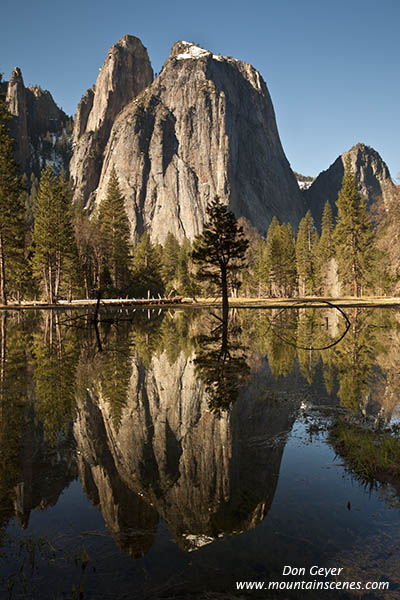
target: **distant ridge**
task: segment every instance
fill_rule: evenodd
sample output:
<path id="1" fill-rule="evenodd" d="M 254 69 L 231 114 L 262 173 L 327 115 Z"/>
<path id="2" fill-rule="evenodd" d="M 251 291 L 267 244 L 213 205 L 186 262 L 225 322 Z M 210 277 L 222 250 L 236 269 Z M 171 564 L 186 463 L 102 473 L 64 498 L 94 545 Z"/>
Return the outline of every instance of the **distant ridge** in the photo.
<path id="1" fill-rule="evenodd" d="M 339 156 L 327 170 L 321 172 L 309 188 L 303 191 L 307 207 L 311 210 L 316 226 L 320 227 L 324 205 L 328 199 L 331 204 L 334 216 L 336 213 L 336 201 L 342 182 L 346 157 L 350 156 L 352 168 L 356 178 L 359 190 L 364 196 L 370 209 L 378 198 L 382 197 L 384 204 L 388 206 L 392 197 L 395 187 L 390 175 L 389 169 L 377 151 L 362 143 L 358 143 L 348 151 Z"/>

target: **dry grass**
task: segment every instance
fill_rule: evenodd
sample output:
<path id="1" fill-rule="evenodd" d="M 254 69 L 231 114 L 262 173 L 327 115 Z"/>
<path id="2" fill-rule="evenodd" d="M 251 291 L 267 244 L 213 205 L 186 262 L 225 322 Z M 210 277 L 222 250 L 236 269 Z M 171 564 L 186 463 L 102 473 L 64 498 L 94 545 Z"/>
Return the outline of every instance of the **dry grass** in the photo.
<path id="1" fill-rule="evenodd" d="M 228 299 L 230 306 L 234 308 L 326 308 L 328 302 L 336 306 L 345 307 L 393 307 L 400 306 L 400 297 L 388 297 L 373 296 L 369 297 L 342 297 L 338 298 L 324 297 L 289 298 L 253 298 L 241 297 Z M 221 298 L 212 297 L 208 298 L 196 298 L 196 301 L 190 298 L 184 298 L 181 303 L 168 303 L 164 301 L 159 303 L 155 300 L 148 302 L 144 300 L 123 299 L 107 300 L 108 306 L 141 306 L 145 308 L 149 306 L 153 308 L 164 307 L 170 309 L 188 306 L 195 308 L 204 308 L 221 306 Z M 95 300 L 87 301 L 83 299 L 80 301 L 76 300 L 71 304 L 66 303 L 50 305 L 40 301 L 17 304 L 0 305 L 0 309 L 16 310 L 57 308 L 59 310 L 68 310 L 82 308 L 86 308 L 95 304 Z"/>
<path id="2" fill-rule="evenodd" d="M 386 431 L 382 432 L 369 431 L 354 425 L 339 422 L 335 424 L 330 433 L 330 441 L 340 456 L 344 458 L 347 465 L 359 476 L 367 481 L 394 482 L 400 482 L 400 439 Z"/>
<path id="3" fill-rule="evenodd" d="M 338 298 L 324 297 L 290 298 L 252 298 L 241 297 L 237 298 L 229 298 L 230 307 L 261 308 L 301 308 L 305 307 L 318 308 L 326 308 L 328 302 L 336 306 L 345 307 L 381 307 L 400 306 L 400 297 L 362 297 L 358 298 L 352 297 L 342 297 Z M 197 298 L 197 305 L 206 307 L 209 306 L 219 306 L 222 300 L 218 298 Z"/>

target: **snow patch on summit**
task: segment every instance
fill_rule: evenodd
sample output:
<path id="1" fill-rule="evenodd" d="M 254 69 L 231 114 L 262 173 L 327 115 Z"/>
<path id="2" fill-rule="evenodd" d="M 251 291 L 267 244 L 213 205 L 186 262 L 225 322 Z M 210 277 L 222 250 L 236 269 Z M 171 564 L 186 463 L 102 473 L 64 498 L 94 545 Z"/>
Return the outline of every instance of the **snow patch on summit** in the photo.
<path id="1" fill-rule="evenodd" d="M 183 41 L 182 40 L 182 44 L 186 46 L 185 52 L 179 54 L 174 57 L 178 60 L 195 59 L 206 57 L 210 57 L 210 56 L 214 59 L 222 62 L 225 58 L 220 55 L 214 55 L 209 51 L 204 49 L 189 42 Z"/>

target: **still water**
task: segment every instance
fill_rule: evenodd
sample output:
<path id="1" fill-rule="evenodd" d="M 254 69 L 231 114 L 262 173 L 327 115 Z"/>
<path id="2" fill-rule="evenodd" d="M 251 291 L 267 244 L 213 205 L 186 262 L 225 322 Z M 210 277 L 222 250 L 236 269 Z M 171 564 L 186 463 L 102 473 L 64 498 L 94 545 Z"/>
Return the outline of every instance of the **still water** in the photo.
<path id="1" fill-rule="evenodd" d="M 104 314 L 96 328 L 90 315 L 74 312 L 0 313 L 0 597 L 36 599 L 120 599 L 335 598 L 400 598 L 400 450 L 399 433 L 400 313 L 393 309 L 346 309 L 350 327 L 337 309 L 271 311 L 233 310 L 228 329 L 209 311 L 123 311 Z M 302 580 L 312 582 L 388 582 L 389 590 L 361 591 L 320 590 L 238 591 L 235 582 L 294 582 Z M 304 569 L 299 576 L 284 575 L 285 567 Z M 316 566 L 335 570 L 328 575 L 316 574 Z"/>

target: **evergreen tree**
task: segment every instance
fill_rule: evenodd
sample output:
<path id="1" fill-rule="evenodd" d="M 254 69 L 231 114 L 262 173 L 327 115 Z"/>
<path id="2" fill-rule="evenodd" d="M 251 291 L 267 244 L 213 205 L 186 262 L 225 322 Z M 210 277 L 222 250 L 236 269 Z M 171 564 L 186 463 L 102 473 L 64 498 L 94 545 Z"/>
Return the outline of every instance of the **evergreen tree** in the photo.
<path id="1" fill-rule="evenodd" d="M 71 279 L 77 268 L 76 258 L 77 254 L 72 225 L 72 199 L 71 188 L 63 173 L 58 177 L 50 164 L 42 172 L 35 210 L 35 219 L 33 235 L 33 266 L 34 272 L 40 279 L 44 287 L 47 302 L 52 303 L 58 298 L 63 277 Z"/>
<path id="2" fill-rule="evenodd" d="M 244 217 L 240 217 L 237 224 L 243 227 L 244 234 L 249 243 L 249 246 L 246 255 L 246 260 L 248 267 L 240 272 L 242 283 L 243 293 L 245 297 L 254 296 L 261 297 L 267 293 L 267 278 L 264 272 L 265 268 L 265 242 L 257 229 Z"/>
<path id="3" fill-rule="evenodd" d="M 177 258 L 176 275 L 176 289 L 179 294 L 186 296 L 194 296 L 199 293 L 200 289 L 196 281 L 193 273 L 192 254 L 192 246 L 190 241 L 185 237 L 179 249 Z"/>
<path id="4" fill-rule="evenodd" d="M 74 231 L 76 240 L 79 262 L 82 273 L 85 297 L 90 298 L 99 291 L 101 283 L 101 274 L 105 260 L 106 250 L 104 240 L 99 225 L 98 221 L 94 216 L 91 220 L 88 215 L 83 209 L 80 202 L 75 209 L 74 220 Z"/>
<path id="5" fill-rule="evenodd" d="M 161 256 L 162 252 L 159 247 L 152 244 L 149 234 L 146 231 L 141 237 L 139 242 L 135 248 L 132 263 L 132 272 L 133 284 L 135 295 L 142 297 L 146 297 L 148 293 L 152 296 L 164 293 L 164 287 L 162 277 L 162 263 Z"/>
<path id="6" fill-rule="evenodd" d="M 400 220 L 400 186 L 392 190 L 392 197 L 389 207 L 385 206 L 385 203 L 382 197 L 378 198 L 375 206 L 378 224 L 376 240 L 377 246 L 379 251 L 376 258 L 380 263 L 376 271 L 374 286 L 380 294 L 388 292 L 392 294 L 398 294 L 398 283 L 400 279 L 400 232 L 399 228 Z"/>
<path id="7" fill-rule="evenodd" d="M 284 296 L 293 296 L 297 283 L 296 257 L 295 240 L 292 228 L 289 223 L 285 223 L 280 226 L 281 251 L 282 253 L 281 264 L 281 275 L 279 279 Z"/>
<path id="8" fill-rule="evenodd" d="M 29 195 L 26 199 L 26 203 L 25 207 L 27 216 L 27 223 L 29 228 L 32 229 L 34 220 L 34 216 L 35 206 L 37 198 L 39 186 L 39 182 L 34 173 L 32 173 L 30 179 L 30 190 Z"/>
<path id="9" fill-rule="evenodd" d="M 317 254 L 317 265 L 319 277 L 319 293 L 326 294 L 329 287 L 329 272 L 331 272 L 333 268 L 332 262 L 335 255 L 334 232 L 335 229 L 333 221 L 331 204 L 328 199 L 325 204 L 322 216 L 321 237 L 319 238 Z"/>
<path id="10" fill-rule="evenodd" d="M 193 283 L 190 276 L 189 269 L 189 256 L 187 250 L 183 244 L 179 249 L 177 260 L 176 276 L 177 282 L 177 286 L 178 292 L 186 296 L 188 295 L 192 295 L 194 291 L 193 288 Z"/>
<path id="11" fill-rule="evenodd" d="M 25 227 L 24 218 L 25 214 L 17 167 L 14 157 L 14 150 L 15 142 L 8 131 L 7 122 L 10 118 L 6 103 L 5 96 L 1 89 L 1 75 L 0 77 L 0 302 L 6 305 L 8 293 L 11 289 L 13 280 L 20 279 L 23 268 L 24 258 L 24 233 Z"/>
<path id="12" fill-rule="evenodd" d="M 326 264 L 329 260 L 334 254 L 334 242 L 333 240 L 334 226 L 332 214 L 332 208 L 330 202 L 327 200 L 325 204 L 322 218 L 321 235 L 319 241 L 318 248 L 318 252 L 319 260 L 322 264 Z"/>
<path id="13" fill-rule="evenodd" d="M 269 288 L 269 296 L 273 296 L 277 294 L 277 279 L 279 275 L 281 257 L 279 235 L 280 225 L 275 215 L 270 224 L 267 233 L 266 240 L 265 255 L 264 253 L 265 264 L 264 269 L 261 265 L 261 272 L 264 280 L 268 282 Z"/>
<path id="14" fill-rule="evenodd" d="M 261 237 L 257 240 L 249 240 L 250 243 L 246 258 L 249 268 L 243 271 L 243 285 L 245 289 L 244 296 L 251 296 L 262 297 L 268 293 L 268 278 L 266 270 L 266 243 Z"/>
<path id="15" fill-rule="evenodd" d="M 292 230 L 289 224 L 280 225 L 274 216 L 267 233 L 265 255 L 265 265 L 263 269 L 269 283 L 269 294 L 272 296 L 288 296 L 293 294 L 296 283 L 297 276 L 295 254 L 295 244 Z"/>
<path id="16" fill-rule="evenodd" d="M 176 287 L 176 282 L 178 259 L 180 248 L 179 244 L 175 236 L 170 232 L 168 232 L 163 248 L 162 257 L 162 276 L 167 294 L 172 289 Z"/>
<path id="17" fill-rule="evenodd" d="M 373 233 L 365 201 L 357 190 L 356 181 L 351 169 L 351 161 L 348 155 L 345 165 L 345 170 L 341 189 L 336 203 L 338 210 L 337 223 L 334 238 L 340 279 L 346 286 L 350 285 L 354 296 L 359 296 L 363 286 L 368 282 L 368 276 L 374 260 L 374 254 Z"/>
<path id="18" fill-rule="evenodd" d="M 192 257 L 194 262 L 201 265 L 197 275 L 199 279 L 216 283 L 221 291 L 222 295 L 222 306 L 223 322 L 227 321 L 229 308 L 228 297 L 228 278 L 234 277 L 238 270 L 243 267 L 245 256 L 248 246 L 248 242 L 244 237 L 243 228 L 238 226 L 235 216 L 222 203 L 217 195 L 214 200 L 210 202 L 207 208 L 208 223 L 204 228 L 203 233 L 197 236 L 194 241 Z"/>
<path id="19" fill-rule="evenodd" d="M 114 166 L 113 167 L 107 189 L 107 194 L 100 204 L 99 215 L 99 226 L 103 236 L 105 251 L 105 262 L 104 267 L 111 281 L 112 286 L 115 291 L 121 291 L 127 288 L 129 281 L 130 244 L 129 240 L 130 234 L 129 221 L 125 210 L 124 199 L 120 191 L 118 179 Z"/>
<path id="20" fill-rule="evenodd" d="M 307 295 L 316 293 L 319 281 L 318 280 L 317 253 L 318 235 L 314 225 L 313 219 L 309 210 L 300 222 L 296 242 L 296 257 L 297 271 L 299 279 L 300 295 Z"/>

